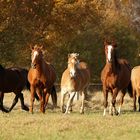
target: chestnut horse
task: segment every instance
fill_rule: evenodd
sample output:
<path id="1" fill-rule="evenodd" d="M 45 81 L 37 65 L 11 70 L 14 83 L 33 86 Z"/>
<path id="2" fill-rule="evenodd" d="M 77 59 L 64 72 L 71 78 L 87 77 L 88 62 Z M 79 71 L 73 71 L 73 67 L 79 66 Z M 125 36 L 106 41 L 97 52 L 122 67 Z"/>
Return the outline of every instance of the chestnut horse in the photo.
<path id="1" fill-rule="evenodd" d="M 31 66 L 32 66 L 29 71 L 28 76 L 28 80 L 30 84 L 31 98 L 30 100 L 31 104 L 30 108 L 30 112 L 33 113 L 33 110 L 34 96 L 36 92 L 38 96 L 40 101 L 40 111 L 43 113 L 45 113 L 45 108 L 48 102 L 48 100 L 50 95 L 50 93 L 52 98 L 53 104 L 55 107 L 57 104 L 57 98 L 56 91 L 54 85 L 54 83 L 56 79 L 56 75 L 54 67 L 49 63 L 44 61 L 43 56 L 43 47 L 38 45 L 33 46 L 35 47 L 31 47 L 32 52 L 31 53 Z"/>
<path id="2" fill-rule="evenodd" d="M 27 78 L 28 71 L 26 69 L 11 67 L 13 68 L 5 68 L 0 65 L 0 109 L 4 112 L 10 112 L 16 104 L 18 102 L 18 98 L 20 99 L 21 103 L 21 107 L 22 109 L 27 111 L 29 110 L 27 106 L 24 103 L 24 98 L 22 92 L 22 91 L 25 87 L 28 88 L 29 88 L 29 84 Z M 8 110 L 3 107 L 3 103 L 4 93 L 8 93 L 11 92 L 15 93 L 16 96 L 15 97 L 13 101 L 13 103 L 9 110 Z"/>
<path id="3" fill-rule="evenodd" d="M 68 55 L 68 65 L 67 69 L 63 72 L 61 80 L 61 111 L 66 114 L 69 113 L 70 108 L 72 104 L 73 99 L 76 93 L 79 92 L 82 96 L 82 103 L 80 111 L 80 113 L 84 113 L 84 104 L 85 94 L 86 94 L 90 79 L 90 72 L 88 67 L 86 63 L 84 62 L 79 62 L 78 58 L 79 54 L 75 53 L 73 53 Z M 67 104 L 66 110 L 65 111 L 64 104 L 65 94 L 69 94 L 69 98 Z"/>
<path id="4" fill-rule="evenodd" d="M 131 74 L 131 79 L 133 94 L 134 107 L 134 111 L 136 111 L 136 99 L 138 96 L 139 110 L 140 113 L 140 66 L 137 66 L 133 68 Z"/>
<path id="5" fill-rule="evenodd" d="M 118 59 L 116 55 L 116 51 L 117 47 L 116 43 L 112 41 L 113 42 L 105 41 L 104 44 L 106 59 L 106 63 L 101 73 L 101 80 L 103 85 L 104 103 L 104 111 L 103 116 L 105 116 L 108 103 L 107 101 L 108 99 L 108 93 L 110 90 L 112 97 L 112 99 L 110 108 L 109 112 L 112 116 L 113 114 L 117 115 L 120 114 L 121 107 L 123 103 L 123 99 L 125 95 L 126 91 L 127 87 L 128 88 L 130 96 L 132 96 L 132 93 L 129 87 L 131 85 L 130 83 L 131 69 L 127 61 L 128 60 L 122 59 Z M 117 111 L 115 107 L 116 99 L 117 96 L 119 91 L 121 91 L 120 102 L 119 110 Z"/>

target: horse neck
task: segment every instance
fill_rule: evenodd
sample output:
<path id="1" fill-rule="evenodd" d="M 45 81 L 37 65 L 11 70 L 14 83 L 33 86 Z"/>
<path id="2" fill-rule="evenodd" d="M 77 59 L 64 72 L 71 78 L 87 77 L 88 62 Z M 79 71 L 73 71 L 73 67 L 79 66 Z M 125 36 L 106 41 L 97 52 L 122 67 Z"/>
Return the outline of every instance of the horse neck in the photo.
<path id="1" fill-rule="evenodd" d="M 41 59 L 36 67 L 36 69 L 39 75 L 43 72 L 45 63 L 44 59 Z"/>
<path id="2" fill-rule="evenodd" d="M 112 62 L 111 63 L 107 62 L 106 61 L 106 65 L 108 66 L 108 72 L 111 73 L 117 73 L 118 63 L 116 55 L 115 55 Z"/>

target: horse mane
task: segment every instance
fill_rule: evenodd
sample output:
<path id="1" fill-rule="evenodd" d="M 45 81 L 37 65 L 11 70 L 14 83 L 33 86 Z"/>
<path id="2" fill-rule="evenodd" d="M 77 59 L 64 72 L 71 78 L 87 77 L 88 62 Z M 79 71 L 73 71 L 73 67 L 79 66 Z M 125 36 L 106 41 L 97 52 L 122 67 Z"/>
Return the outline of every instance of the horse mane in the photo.
<path id="1" fill-rule="evenodd" d="M 5 70 L 5 69 L 0 63 L 0 72 L 4 72 Z"/>

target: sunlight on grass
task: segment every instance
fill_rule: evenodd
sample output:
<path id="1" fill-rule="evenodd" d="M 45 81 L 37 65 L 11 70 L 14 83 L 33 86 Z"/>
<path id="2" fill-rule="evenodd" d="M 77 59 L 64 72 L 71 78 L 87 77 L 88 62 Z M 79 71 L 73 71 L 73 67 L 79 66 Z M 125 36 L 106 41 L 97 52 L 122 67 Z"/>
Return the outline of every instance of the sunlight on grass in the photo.
<path id="1" fill-rule="evenodd" d="M 109 140 L 116 140 L 125 139 L 130 140 L 134 139 L 135 140 L 139 139 L 140 135 L 140 126 L 138 125 L 140 121 L 139 112 L 132 112 L 132 99 L 126 95 L 122 110 L 122 114 L 119 116 L 111 116 L 107 114 L 104 118 L 102 115 L 103 111 L 102 101 L 103 97 L 102 96 L 102 92 L 98 92 L 90 93 L 88 101 L 86 101 L 86 107 L 84 115 L 80 115 L 79 111 L 79 107 L 77 105 L 79 101 L 74 101 L 74 110 L 71 114 L 65 115 L 61 113 L 59 108 L 52 110 L 48 107 L 45 114 L 39 113 L 39 103 L 35 102 L 34 110 L 35 109 L 34 115 L 29 113 L 25 111 L 21 111 L 20 107 L 20 103 L 8 114 L 0 112 L 0 123 L 1 127 L 0 134 L 0 139 L 5 140 L 17 140 L 21 139 L 26 140 L 32 139 L 37 140 L 47 139 L 45 140 L 65 140 L 63 139 L 71 140 L 71 139 L 75 140 L 79 139 L 80 140 L 104 140 L 102 139 Z M 9 107 L 12 102 L 13 97 L 14 94 L 10 93 L 5 96 L 5 100 L 4 104 Z M 29 105 L 30 96 L 28 91 L 24 92 L 25 100 L 26 104 Z M 51 107 L 51 99 L 49 105 Z M 58 104 L 59 106 L 59 101 Z"/>

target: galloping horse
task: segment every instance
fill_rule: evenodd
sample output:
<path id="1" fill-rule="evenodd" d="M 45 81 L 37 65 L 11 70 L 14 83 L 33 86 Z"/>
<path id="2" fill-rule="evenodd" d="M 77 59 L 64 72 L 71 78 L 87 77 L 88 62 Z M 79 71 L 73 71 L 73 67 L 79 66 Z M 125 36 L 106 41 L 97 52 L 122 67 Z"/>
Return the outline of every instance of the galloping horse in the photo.
<path id="1" fill-rule="evenodd" d="M 80 111 L 80 113 L 84 113 L 84 104 L 85 94 L 86 94 L 90 79 L 90 72 L 88 67 L 86 63 L 84 62 L 79 62 L 78 58 L 79 54 L 75 53 L 72 53 L 68 55 L 68 65 L 67 69 L 63 72 L 61 80 L 61 110 L 64 114 L 64 111 L 66 114 L 69 113 L 69 110 L 72 103 L 74 97 L 77 92 L 81 92 L 80 93 L 82 96 L 82 103 Z M 69 94 L 69 98 L 67 104 L 66 111 L 64 108 L 64 103 L 65 95 L 68 94 Z"/>
<path id="2" fill-rule="evenodd" d="M 131 79 L 133 94 L 134 107 L 134 111 L 136 111 L 136 99 L 138 95 L 139 110 L 140 113 L 140 66 L 137 66 L 133 68 L 131 74 Z"/>
<path id="3" fill-rule="evenodd" d="M 56 76 L 54 67 L 49 63 L 46 63 L 44 59 L 43 58 L 43 51 L 42 53 L 43 46 L 36 45 L 33 47 L 31 47 L 32 52 L 31 55 L 31 66 L 32 66 L 29 71 L 28 76 L 28 80 L 30 84 L 31 98 L 30 100 L 31 104 L 30 108 L 30 112 L 33 113 L 33 108 L 34 98 L 35 92 L 36 92 L 39 98 L 41 103 L 40 106 L 40 111 L 43 113 L 45 113 L 45 108 L 48 102 L 48 100 L 50 95 L 50 93 L 52 98 L 53 104 L 55 107 L 57 104 L 57 98 L 56 91 L 54 85 L 55 79 L 56 81 Z"/>
<path id="4" fill-rule="evenodd" d="M 122 59 L 118 59 L 116 55 L 116 50 L 117 46 L 115 42 L 114 41 L 110 42 L 109 41 L 105 41 L 104 44 L 106 59 L 106 63 L 101 73 L 101 80 L 103 85 L 104 103 L 104 111 L 103 115 L 107 114 L 106 113 L 107 106 L 108 104 L 107 99 L 108 101 L 108 92 L 110 91 L 112 96 L 112 100 L 109 112 L 112 116 L 113 114 L 117 115 L 120 114 L 121 107 L 123 103 L 123 99 L 125 95 L 127 87 L 129 91 L 130 91 L 128 87 L 130 84 L 131 69 L 127 61 L 128 60 Z M 117 111 L 115 107 L 116 99 L 117 96 L 119 91 L 121 91 L 120 104 L 119 110 Z M 130 96 L 132 96 L 132 92 L 129 92 Z"/>
<path id="5" fill-rule="evenodd" d="M 22 91 L 25 87 L 28 88 L 29 88 L 29 84 L 27 78 L 28 71 L 26 69 L 18 68 L 13 68 L 15 67 L 5 69 L 5 68 L 0 65 L 0 109 L 4 112 L 10 112 L 16 104 L 18 102 L 18 98 L 20 99 L 21 103 L 21 107 L 22 109 L 27 111 L 29 110 L 28 107 L 24 104 L 24 100 L 23 96 Z M 13 101 L 13 103 L 9 110 L 8 110 L 3 107 L 3 103 L 4 93 L 7 92 L 5 93 L 14 92 L 16 96 L 15 97 Z"/>

